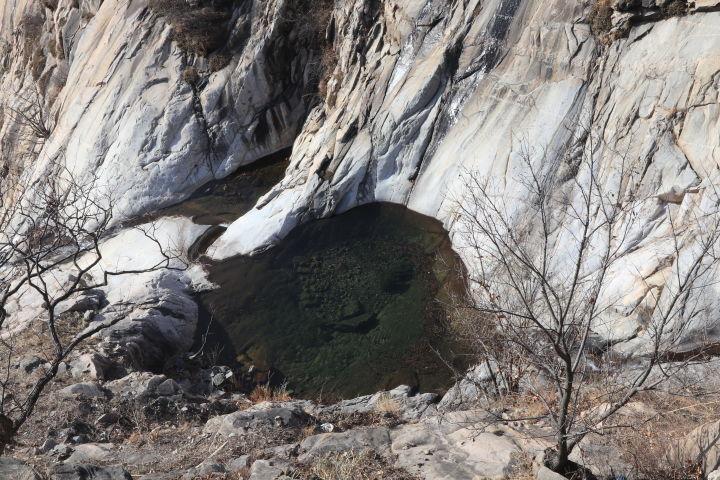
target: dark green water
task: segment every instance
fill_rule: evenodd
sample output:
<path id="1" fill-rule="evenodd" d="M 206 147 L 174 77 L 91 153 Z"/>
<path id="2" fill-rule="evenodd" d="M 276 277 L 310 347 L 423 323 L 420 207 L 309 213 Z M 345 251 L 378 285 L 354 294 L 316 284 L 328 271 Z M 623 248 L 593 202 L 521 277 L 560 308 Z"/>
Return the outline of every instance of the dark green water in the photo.
<path id="1" fill-rule="evenodd" d="M 239 169 L 228 177 L 210 182 L 206 184 L 195 192 L 187 200 L 162 210 L 158 213 L 164 216 L 181 215 L 191 217 L 195 223 L 205 225 L 215 225 L 223 223 L 230 223 L 249 211 L 256 203 L 260 197 L 266 193 L 281 180 L 289 163 L 290 149 L 285 149 Z"/>
<path id="2" fill-rule="evenodd" d="M 210 341 L 223 344 L 226 359 L 279 371 L 296 394 L 348 397 L 408 383 L 424 391 L 441 391 L 451 384 L 451 374 L 434 350 L 440 351 L 448 358 L 453 348 L 444 329 L 444 302 L 454 285 L 459 262 L 440 223 L 395 204 L 371 204 L 332 218 L 316 221 L 297 228 L 277 247 L 253 257 L 239 257 L 209 266 L 210 280 L 220 285 L 220 289 L 200 294 L 199 301 L 204 312 L 201 323 L 213 318 Z"/>

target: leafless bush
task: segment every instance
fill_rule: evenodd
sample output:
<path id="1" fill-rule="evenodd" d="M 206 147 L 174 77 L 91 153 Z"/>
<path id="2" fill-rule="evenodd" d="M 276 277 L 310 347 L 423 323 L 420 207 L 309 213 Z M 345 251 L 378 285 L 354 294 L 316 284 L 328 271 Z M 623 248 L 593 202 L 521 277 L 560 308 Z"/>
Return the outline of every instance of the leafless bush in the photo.
<path id="1" fill-rule="evenodd" d="M 13 97 L 12 102 L 5 105 L 5 111 L 10 117 L 11 121 L 15 123 L 21 129 L 29 130 L 31 137 L 23 139 L 32 141 L 37 140 L 42 141 L 50 137 L 52 131 L 49 117 L 46 111 L 42 96 L 34 89 L 26 89 Z"/>
<path id="2" fill-rule="evenodd" d="M 647 285 L 653 308 L 644 309 L 642 333 L 646 347 L 637 353 L 633 367 L 625 370 L 619 358 L 596 341 L 598 328 L 603 328 L 611 314 L 621 307 L 621 296 L 627 294 L 608 291 L 611 277 L 629 250 L 639 209 L 652 199 L 637 198 L 635 191 L 621 182 L 605 183 L 611 175 L 598 161 L 598 142 L 587 133 L 577 136 L 580 148 L 571 145 L 561 163 L 570 173 L 552 167 L 556 152 L 524 150 L 520 155 L 520 173 L 513 198 L 497 189 L 492 179 L 468 171 L 462 197 L 456 204 L 458 215 L 457 230 L 472 268 L 468 272 L 469 299 L 460 307 L 458 317 L 478 352 L 478 362 L 484 371 L 483 389 L 502 405 L 519 396 L 529 398 L 537 411 L 528 415 L 503 415 L 488 409 L 497 421 L 546 421 L 550 426 L 555 449 L 546 453 L 545 465 L 561 473 L 573 467 L 567 457 L 588 433 L 611 431 L 625 426 L 611 422 L 618 412 L 640 393 L 657 389 L 703 354 L 702 348 L 673 363 L 668 362 L 700 319 L 712 330 L 711 313 L 702 299 L 704 290 L 713 283 L 719 262 L 720 216 L 714 207 L 695 207 L 677 219 L 669 208 L 665 246 L 669 260 L 664 266 L 669 271 L 661 292 L 656 293 Z M 613 152 L 612 178 L 633 178 L 635 171 L 625 152 Z M 708 183 L 704 193 L 713 198 L 718 192 Z"/>
<path id="3" fill-rule="evenodd" d="M 54 163 L 41 183 L 20 185 L 15 196 L 0 196 L 4 203 L 0 212 L 0 365 L 0 452 L 4 449 L 32 414 L 39 399 L 48 385 L 56 376 L 62 362 L 80 345 L 86 342 L 97 333 L 111 326 L 119 320 L 93 322 L 89 324 L 77 323 L 79 319 L 62 311 L 60 305 L 75 296 L 106 286 L 110 277 L 148 272 L 159 269 L 180 269 L 172 255 L 164 249 L 151 232 L 142 231 L 158 248 L 162 258 L 156 265 L 135 270 L 105 270 L 102 265 L 101 239 L 108 230 L 112 216 L 112 199 L 103 194 L 94 176 L 85 181 L 77 178 L 60 163 Z M 43 324 L 42 334 L 48 347 L 48 352 L 35 352 L 45 355 L 46 364 L 28 388 L 15 382 L 11 367 L 18 354 L 12 340 L 15 326 L 8 322 L 7 305 L 16 301 L 24 295 L 36 295 L 41 301 L 42 312 L 38 318 Z"/>

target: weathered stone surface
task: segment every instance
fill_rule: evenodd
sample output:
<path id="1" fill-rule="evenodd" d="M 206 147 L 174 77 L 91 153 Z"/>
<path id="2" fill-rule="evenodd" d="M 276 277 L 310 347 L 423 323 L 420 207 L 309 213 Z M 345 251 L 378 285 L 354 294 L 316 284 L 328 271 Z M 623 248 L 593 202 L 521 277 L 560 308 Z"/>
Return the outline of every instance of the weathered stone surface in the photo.
<path id="1" fill-rule="evenodd" d="M 132 480 L 131 475 L 121 467 L 99 467 L 91 465 L 77 465 L 63 464 L 54 467 L 50 474 L 50 480 Z"/>
<path id="2" fill-rule="evenodd" d="M 250 468 L 250 473 L 249 480 L 289 480 L 292 478 L 286 475 L 291 472 L 289 465 L 287 462 L 273 460 L 256 460 Z"/>
<path id="3" fill-rule="evenodd" d="M 424 477 L 441 480 L 472 480 L 477 478 L 500 479 L 506 478 L 514 455 L 520 452 L 522 442 L 508 430 L 498 430 L 494 432 L 479 432 L 471 427 L 478 424 L 470 419 L 450 416 L 441 422 L 436 419 L 430 419 L 420 423 L 401 426 L 391 432 L 392 452 L 398 456 L 396 464 Z M 540 445 L 522 445 L 526 450 L 532 452 L 533 448 L 540 449 Z"/>
<path id="4" fill-rule="evenodd" d="M 110 360 L 97 353 L 86 353 L 81 355 L 77 358 L 70 362 L 70 373 L 75 378 L 87 378 L 101 380 L 106 380 L 115 366 Z"/>
<path id="5" fill-rule="evenodd" d="M 106 464 L 111 462 L 116 456 L 116 449 L 115 445 L 107 443 L 106 444 L 88 443 L 74 446 L 72 454 L 67 458 L 66 463 L 77 464 Z"/>
<path id="6" fill-rule="evenodd" d="M 96 383 L 87 382 L 85 383 L 79 383 L 71 385 L 60 390 L 59 393 L 62 397 L 74 398 L 78 397 L 83 398 L 104 398 L 108 397 L 108 392 Z"/>
<path id="7" fill-rule="evenodd" d="M 553 471 L 544 466 L 541 466 L 536 473 L 536 480 L 568 480 L 564 476 Z"/>
<path id="8" fill-rule="evenodd" d="M 390 446 L 390 433 L 389 429 L 382 427 L 374 427 L 370 428 L 362 428 L 340 433 L 330 433 L 315 435 L 307 438 L 300 443 L 300 455 L 297 459 L 301 462 L 306 463 L 324 455 L 349 451 L 360 452 L 366 450 L 371 450 L 383 454 L 387 454 Z"/>
<path id="9" fill-rule="evenodd" d="M 392 401 L 401 417 L 407 420 L 416 419 L 433 410 L 432 407 L 439 398 L 436 394 L 428 393 L 413 395 L 411 387 L 403 385 L 391 390 L 341 401 L 332 405 L 318 409 L 318 415 L 338 413 L 347 414 L 372 412 L 377 411 L 379 402 L 386 401 Z"/>
<path id="10" fill-rule="evenodd" d="M 271 427 L 298 427 L 305 426 L 313 422 L 312 417 L 305 412 L 298 403 L 279 403 L 263 402 L 248 409 L 217 417 L 212 418 L 205 424 L 204 433 L 227 435 L 242 435 L 250 429 L 257 429 Z"/>
<path id="11" fill-rule="evenodd" d="M 42 477 L 31 467 L 19 460 L 8 457 L 0 457 L 0 478 L 11 480 L 41 480 Z"/>
<path id="12" fill-rule="evenodd" d="M 174 380 L 170 379 L 163 375 L 158 375 L 147 372 L 133 372 L 123 378 L 106 383 L 105 387 L 115 395 L 123 397 L 138 398 L 157 396 L 173 395 L 180 392 L 180 388 Z"/>

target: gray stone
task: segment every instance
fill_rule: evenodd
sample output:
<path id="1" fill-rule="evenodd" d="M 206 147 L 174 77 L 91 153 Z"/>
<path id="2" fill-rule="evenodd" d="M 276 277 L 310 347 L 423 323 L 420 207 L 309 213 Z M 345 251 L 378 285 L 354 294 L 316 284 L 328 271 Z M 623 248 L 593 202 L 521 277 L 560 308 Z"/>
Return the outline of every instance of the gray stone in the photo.
<path id="1" fill-rule="evenodd" d="M 678 444 L 673 447 L 669 454 L 672 460 L 681 464 L 688 463 L 693 464 L 698 463 L 703 466 L 703 471 L 710 472 L 720 469 L 720 421 L 715 421 L 703 425 L 693 430 Z"/>
<path id="2" fill-rule="evenodd" d="M 0 457 L 0 479 L 15 480 L 41 480 L 42 478 L 33 468 L 24 462 L 10 457 Z"/>
<path id="3" fill-rule="evenodd" d="M 43 358 L 35 355 L 24 355 L 18 363 L 18 368 L 22 370 L 27 373 L 30 373 L 46 362 Z"/>
<path id="4" fill-rule="evenodd" d="M 269 402 L 263 402 L 245 410 L 212 418 L 207 422 L 204 428 L 204 433 L 228 435 L 242 435 L 249 429 L 253 429 L 265 427 L 299 427 L 307 425 L 313 421 L 312 417 L 305 412 L 298 404 L 291 402 L 277 404 Z"/>
<path id="5" fill-rule="evenodd" d="M 180 386 L 172 379 L 167 379 L 158 385 L 155 390 L 155 393 L 160 396 L 171 396 L 181 392 Z"/>
<path id="6" fill-rule="evenodd" d="M 108 392 L 97 384 L 95 383 L 87 382 L 85 383 L 77 383 L 64 388 L 59 391 L 60 395 L 67 398 L 75 398 L 77 397 L 90 399 L 93 398 L 108 398 Z"/>
<path id="7" fill-rule="evenodd" d="M 411 395 L 412 389 L 408 386 L 403 385 L 391 390 L 363 396 L 339 402 L 335 404 L 324 407 L 318 408 L 318 415 L 334 414 L 339 413 L 343 414 L 364 413 L 378 411 L 379 408 L 384 408 L 381 404 L 390 402 L 394 403 L 397 409 L 394 413 L 406 420 L 414 420 L 419 418 L 428 412 L 428 409 L 436 403 L 439 397 L 435 394 L 429 393 Z"/>
<path id="8" fill-rule="evenodd" d="M 718 470 L 716 470 L 708 474 L 707 479 L 708 480 L 720 480 L 720 469 Z"/>
<path id="9" fill-rule="evenodd" d="M 166 395 L 170 395 L 180 391 L 180 388 L 174 380 L 169 379 L 164 375 L 158 375 L 147 372 L 133 372 L 123 378 L 106 383 L 105 387 L 115 395 L 127 398 L 137 398 L 152 397 Z"/>
<path id="10" fill-rule="evenodd" d="M 285 480 L 291 469 L 289 463 L 272 459 L 274 460 L 258 460 L 254 462 L 250 469 L 250 473 L 249 480 Z"/>
<path id="11" fill-rule="evenodd" d="M 50 452 L 51 450 L 57 446 L 57 442 L 52 439 L 47 439 L 41 446 L 37 448 L 37 453 L 42 454 Z"/>
<path id="12" fill-rule="evenodd" d="M 81 465 L 64 464 L 53 467 L 50 474 L 50 480 L 132 480 L 131 475 L 121 467 L 117 466 L 100 467 L 92 465 Z"/>
<path id="13" fill-rule="evenodd" d="M 389 449 L 391 440 L 388 428 L 382 427 L 371 427 L 369 428 L 361 428 L 339 433 L 326 433 L 312 436 L 303 440 L 300 444 L 298 461 L 306 463 L 317 457 L 321 457 L 330 453 L 371 450 L 380 453 L 386 453 Z"/>
<path id="14" fill-rule="evenodd" d="M 75 445 L 73 448 L 73 453 L 67 458 L 66 463 L 81 464 L 105 464 L 110 463 L 114 460 L 116 453 L 116 449 L 115 445 L 108 443 L 103 444 L 91 443 L 85 443 L 87 444 Z"/>
<path id="15" fill-rule="evenodd" d="M 105 357 L 97 353 L 87 353 L 81 355 L 70 363 L 70 369 L 71 375 L 75 378 L 88 378 L 100 380 L 104 380 L 108 378 L 108 373 L 115 367 L 114 363 Z"/>
<path id="16" fill-rule="evenodd" d="M 544 466 L 541 466 L 536 473 L 536 480 L 567 480 L 567 478 L 560 474 L 556 473 Z"/>
<path id="17" fill-rule="evenodd" d="M 234 459 L 233 459 L 227 463 L 226 467 L 229 473 L 234 473 L 239 472 L 246 468 L 250 466 L 250 455 L 243 455 Z"/>
<path id="18" fill-rule="evenodd" d="M 120 418 L 117 414 L 112 412 L 108 412 L 98 417 L 96 421 L 95 420 L 96 425 L 100 426 L 105 427 L 112 425 L 118 422 Z"/>
<path id="19" fill-rule="evenodd" d="M 217 474 L 226 473 L 226 469 L 222 464 L 211 462 L 204 462 L 198 466 L 193 468 L 187 472 L 182 476 L 182 480 L 193 480 L 200 477 L 208 477 L 213 474 Z"/>

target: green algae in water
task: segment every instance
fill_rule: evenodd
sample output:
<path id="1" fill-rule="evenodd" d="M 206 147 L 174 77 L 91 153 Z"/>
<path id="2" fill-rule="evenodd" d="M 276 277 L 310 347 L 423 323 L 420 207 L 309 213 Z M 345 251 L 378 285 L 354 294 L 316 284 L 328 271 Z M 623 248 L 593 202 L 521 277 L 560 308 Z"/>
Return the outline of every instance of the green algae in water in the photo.
<path id="1" fill-rule="evenodd" d="M 216 325 L 214 341 L 222 343 L 233 356 L 262 368 L 274 368 L 283 374 L 296 394 L 307 395 L 322 393 L 344 397 L 372 392 L 404 383 L 416 386 L 425 391 L 441 391 L 451 383 L 451 373 L 434 351 L 450 352 L 451 347 L 443 328 L 443 301 L 452 285 L 450 279 L 459 265 L 446 233 L 436 220 L 414 213 L 401 206 L 388 204 L 373 204 L 354 209 L 342 215 L 313 222 L 297 228 L 275 248 L 254 257 L 238 257 L 210 266 L 210 279 L 222 288 L 201 295 L 200 302 Z"/>

